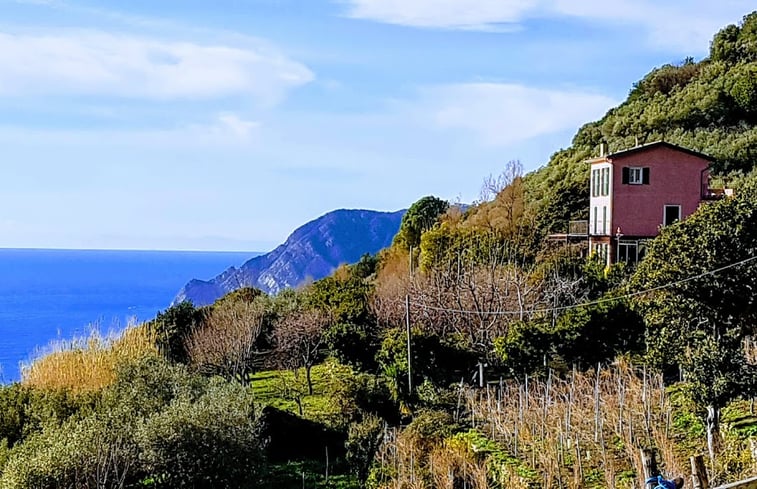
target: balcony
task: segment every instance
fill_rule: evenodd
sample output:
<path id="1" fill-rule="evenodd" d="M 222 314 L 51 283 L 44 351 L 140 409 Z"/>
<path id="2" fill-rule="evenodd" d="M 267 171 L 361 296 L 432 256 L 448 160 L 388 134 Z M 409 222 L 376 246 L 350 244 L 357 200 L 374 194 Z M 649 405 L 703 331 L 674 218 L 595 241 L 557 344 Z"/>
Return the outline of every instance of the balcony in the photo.
<path id="1" fill-rule="evenodd" d="M 701 200 L 706 201 L 712 201 L 719 200 L 725 197 L 729 197 L 733 196 L 733 189 L 729 188 L 717 188 L 713 189 L 703 184 L 702 189 Z"/>
<path id="2" fill-rule="evenodd" d="M 589 223 L 586 219 L 581 221 L 570 221 L 568 224 L 568 228 L 566 233 L 555 233 L 548 235 L 548 239 L 552 241 L 573 242 L 579 242 L 588 239 L 589 229 Z"/>
<path id="3" fill-rule="evenodd" d="M 568 227 L 568 236 L 588 236 L 589 230 L 589 224 L 588 220 L 582 220 L 580 221 L 570 221 Z"/>

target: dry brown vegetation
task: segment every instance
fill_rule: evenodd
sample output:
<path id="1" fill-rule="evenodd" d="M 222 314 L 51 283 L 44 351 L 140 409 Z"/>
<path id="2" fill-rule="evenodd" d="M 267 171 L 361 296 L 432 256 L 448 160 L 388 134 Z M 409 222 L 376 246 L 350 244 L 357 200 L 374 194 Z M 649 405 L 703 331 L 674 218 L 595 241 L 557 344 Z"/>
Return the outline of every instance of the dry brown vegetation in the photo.
<path id="1" fill-rule="evenodd" d="M 276 345 L 276 355 L 282 367 L 298 372 L 301 367 L 305 369 L 307 389 L 309 395 L 313 395 L 313 385 L 311 377 L 311 369 L 322 357 L 326 348 L 325 332 L 330 320 L 322 311 L 313 309 L 304 311 L 286 316 L 278 323 L 274 333 L 274 337 Z"/>
<path id="2" fill-rule="evenodd" d="M 262 333 L 266 314 L 265 304 L 259 300 L 229 300 L 219 304 L 211 310 L 200 327 L 193 331 L 187 341 L 187 352 L 191 365 L 208 375 L 217 375 L 246 382 L 248 375 L 261 365 L 263 356 L 259 349 L 259 339 Z"/>
<path id="3" fill-rule="evenodd" d="M 116 370 L 119 365 L 145 357 L 158 355 L 154 330 L 143 325 L 132 325 L 120 333 L 101 334 L 95 327 L 89 336 L 66 341 L 59 340 L 52 343 L 33 360 L 21 368 L 22 384 L 45 389 L 66 389 L 75 394 L 98 391 L 116 380 Z"/>
<path id="4" fill-rule="evenodd" d="M 620 360 L 616 365 L 596 372 L 571 374 L 565 377 L 491 384 L 485 389 L 466 389 L 460 394 L 464 401 L 459 420 L 474 427 L 476 437 L 452 436 L 431 443 L 419 441 L 412 428 L 390 432 L 377 458 L 387 468 L 379 487 L 388 489 L 403 488 L 455 488 L 465 486 L 471 489 L 533 487 L 577 488 L 588 487 L 627 488 L 640 487 L 638 474 L 643 473 L 640 457 L 640 447 L 655 447 L 662 472 L 670 477 L 689 474 L 688 457 L 707 451 L 703 433 L 692 442 L 692 431 L 697 432 L 696 419 L 686 406 L 675 405 L 684 397 L 666 390 L 661 375 L 651 375 Z M 738 437 L 725 436 L 720 458 L 707 468 L 715 482 L 727 472 L 730 479 L 752 475 L 757 468 L 757 463 L 750 457 L 750 443 Z"/>

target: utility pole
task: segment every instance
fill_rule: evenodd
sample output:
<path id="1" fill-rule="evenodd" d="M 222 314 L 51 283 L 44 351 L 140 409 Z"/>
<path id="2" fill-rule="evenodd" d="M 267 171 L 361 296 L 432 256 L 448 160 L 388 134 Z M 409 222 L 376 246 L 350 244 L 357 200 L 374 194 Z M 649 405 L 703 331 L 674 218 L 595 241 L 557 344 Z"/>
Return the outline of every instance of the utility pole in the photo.
<path id="1" fill-rule="evenodd" d="M 410 306 L 409 295 L 406 295 L 405 308 L 406 306 L 406 324 L 407 346 L 407 355 L 408 377 L 408 393 L 410 394 L 412 391 L 412 378 L 411 355 L 411 340 L 410 317 Z"/>

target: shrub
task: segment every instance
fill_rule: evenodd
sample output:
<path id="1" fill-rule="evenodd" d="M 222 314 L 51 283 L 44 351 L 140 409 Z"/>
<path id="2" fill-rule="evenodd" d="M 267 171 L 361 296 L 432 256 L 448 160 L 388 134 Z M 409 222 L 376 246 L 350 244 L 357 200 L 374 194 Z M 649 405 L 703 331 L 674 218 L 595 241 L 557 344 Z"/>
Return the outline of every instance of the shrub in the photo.
<path id="1" fill-rule="evenodd" d="M 22 431 L 34 428 L 22 442 L 18 442 L 8 451 L 6 439 L 0 440 L 0 461 L 4 466 L 0 480 L 2 489 L 29 488 L 40 489 L 70 487 L 124 488 L 150 483 L 153 487 L 254 487 L 259 477 L 262 458 L 262 448 L 252 405 L 252 396 L 242 387 L 219 378 L 211 380 L 190 373 L 185 366 L 170 364 L 159 356 L 119 366 L 116 381 L 104 390 L 93 403 L 89 397 L 75 397 L 65 392 L 31 391 L 23 412 L 27 414 Z"/>
<path id="2" fill-rule="evenodd" d="M 6 448 L 13 445 L 22 438 L 23 429 L 26 419 L 26 409 L 29 399 L 29 389 L 19 384 L 15 384 L 5 387 L 0 387 L 0 440 L 5 440 L 6 444 Z"/>
<path id="3" fill-rule="evenodd" d="M 215 378 L 205 393 L 194 402 L 187 398 L 176 398 L 165 410 L 150 417 L 139 429 L 138 437 L 144 471 L 149 474 L 156 487 L 177 488 L 211 487 L 220 488 L 256 487 L 262 469 L 262 446 L 259 436 L 251 399 L 242 387 Z"/>
<path id="4" fill-rule="evenodd" d="M 351 470 L 362 484 L 367 480 L 375 455 L 379 448 L 383 439 L 383 431 L 384 427 L 381 419 L 373 415 L 366 415 L 361 422 L 352 423 L 349 428 L 346 444 L 346 458 Z"/>
<path id="5" fill-rule="evenodd" d="M 183 301 L 158 314 L 155 319 L 148 324 L 155 333 L 157 346 L 162 354 L 171 361 L 182 363 L 187 363 L 187 354 L 185 343 L 186 339 L 201 321 L 202 312 L 194 307 L 191 302 Z"/>
<path id="6" fill-rule="evenodd" d="M 370 334 L 366 327 L 353 323 L 338 323 L 329 327 L 326 331 L 326 339 L 329 349 L 330 354 L 342 363 L 353 366 L 359 370 L 368 371 L 375 370 L 376 366 L 375 357 L 378 347 L 376 338 Z"/>
<path id="7" fill-rule="evenodd" d="M 70 487 L 124 488 L 130 479 L 138 461 L 137 449 L 126 428 L 103 416 L 93 415 L 83 419 L 71 419 L 59 427 L 49 425 L 41 432 L 34 435 L 10 452 L 8 461 L 0 479 L 0 486 L 6 489 L 22 489 L 31 488 L 40 489 Z"/>

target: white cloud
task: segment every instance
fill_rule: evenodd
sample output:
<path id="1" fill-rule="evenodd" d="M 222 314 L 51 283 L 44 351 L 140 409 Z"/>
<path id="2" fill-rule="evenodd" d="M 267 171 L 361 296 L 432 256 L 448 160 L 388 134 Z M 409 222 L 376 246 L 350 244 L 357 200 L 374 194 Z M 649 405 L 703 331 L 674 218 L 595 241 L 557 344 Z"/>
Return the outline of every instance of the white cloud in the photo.
<path id="1" fill-rule="evenodd" d="M 715 32 L 726 24 L 738 22 L 742 16 L 754 9 L 753 0 L 727 0 L 715 2 L 704 0 L 616 0 L 609 2 L 605 0 L 335 0 L 347 4 L 347 15 L 351 17 L 393 24 L 425 28 L 476 30 L 501 30 L 503 25 L 513 30 L 519 23 L 529 19 L 571 17 L 612 25 L 625 25 L 641 29 L 639 37 L 644 42 L 689 53 L 705 49 Z"/>
<path id="2" fill-rule="evenodd" d="M 412 110 L 418 117 L 425 118 L 427 122 L 442 130 L 461 130 L 472 134 L 488 146 L 504 146 L 564 130 L 576 128 L 587 121 L 600 117 L 618 102 L 606 96 L 574 90 L 557 90 L 533 88 L 515 84 L 493 83 L 465 83 L 434 87 L 424 90 L 421 100 Z"/>
<path id="3" fill-rule="evenodd" d="M 125 35 L 117 35 L 96 31 L 77 31 L 45 35 L 0 33 L 0 95 L 94 95 L 156 100 L 187 99 L 209 99 L 230 96 L 244 96 L 264 105 L 275 104 L 291 89 L 314 80 L 314 74 L 305 66 L 263 46 L 236 46 L 201 44 Z"/>
<path id="4" fill-rule="evenodd" d="M 246 120 L 233 113 L 220 113 L 207 122 L 178 125 L 170 128 L 132 129 L 88 129 L 84 130 L 66 129 L 38 129 L 22 127 L 0 126 L 0 142 L 9 143 L 28 142 L 44 145 L 92 146 L 110 146 L 180 148 L 196 148 L 249 147 L 259 142 L 258 135 L 262 126 L 258 121 Z"/>
<path id="5" fill-rule="evenodd" d="M 247 121 L 232 113 L 223 113 L 218 115 L 218 124 L 215 129 L 221 133 L 228 133 L 242 140 L 249 140 L 255 130 L 260 127 L 260 123 L 255 121 Z"/>
<path id="6" fill-rule="evenodd" d="M 350 7 L 348 15 L 353 17 L 400 25 L 435 28 L 493 30 L 504 24 L 518 22 L 524 14 L 536 6 L 539 0 L 372 0 L 347 0 Z"/>
<path id="7" fill-rule="evenodd" d="M 670 0 L 663 2 L 651 0 L 616 0 L 609 2 L 602 0 L 551 0 L 550 10 L 555 14 L 587 19 L 591 21 L 636 26 L 642 29 L 642 39 L 648 44 L 670 48 L 686 54 L 706 50 L 714 34 L 725 25 L 739 22 L 743 16 L 754 9 L 754 1 L 736 0 L 723 0 L 716 2 L 705 0 Z"/>

